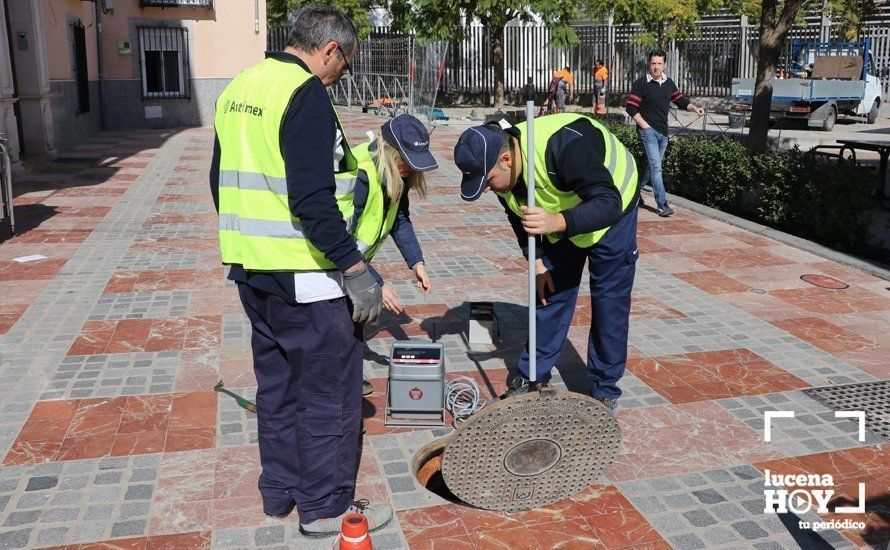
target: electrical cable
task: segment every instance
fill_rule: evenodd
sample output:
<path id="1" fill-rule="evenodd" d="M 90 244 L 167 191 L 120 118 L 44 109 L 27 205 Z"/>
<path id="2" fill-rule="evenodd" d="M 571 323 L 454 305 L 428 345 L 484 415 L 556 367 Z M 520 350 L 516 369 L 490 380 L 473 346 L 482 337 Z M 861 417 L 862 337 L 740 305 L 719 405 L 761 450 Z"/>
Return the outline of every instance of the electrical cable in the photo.
<path id="1" fill-rule="evenodd" d="M 445 407 L 453 416 L 452 426 L 456 429 L 459 423 L 464 421 L 484 408 L 487 403 L 481 399 L 481 392 L 479 387 L 475 380 L 466 376 L 457 376 L 446 383 L 445 394 Z"/>

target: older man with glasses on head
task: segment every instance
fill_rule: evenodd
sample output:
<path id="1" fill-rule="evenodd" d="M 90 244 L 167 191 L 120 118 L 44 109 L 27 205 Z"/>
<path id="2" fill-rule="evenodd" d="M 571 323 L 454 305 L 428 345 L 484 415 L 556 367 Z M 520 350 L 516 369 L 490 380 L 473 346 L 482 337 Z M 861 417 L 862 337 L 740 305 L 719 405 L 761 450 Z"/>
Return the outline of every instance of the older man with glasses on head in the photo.
<path id="1" fill-rule="evenodd" d="M 222 262 L 232 267 L 228 278 L 236 282 L 244 309 L 252 325 L 252 347 L 257 385 L 258 440 L 262 470 L 259 481 L 265 514 L 282 518 L 297 507 L 301 532 L 309 537 L 338 534 L 345 513 L 365 513 L 371 530 L 384 526 L 393 516 L 388 504 L 354 500 L 361 416 L 363 324 L 375 320 L 381 308 L 381 290 L 351 232 L 360 221 L 352 219 L 350 177 L 335 178 L 335 174 L 354 170 L 357 164 L 325 88 L 346 74 L 358 43 L 354 26 L 342 12 L 331 7 L 307 6 L 297 11 L 286 48 L 238 75 L 222 93 L 216 104 L 215 128 L 217 137 L 210 175 L 212 194 L 219 213 L 219 233 Z"/>

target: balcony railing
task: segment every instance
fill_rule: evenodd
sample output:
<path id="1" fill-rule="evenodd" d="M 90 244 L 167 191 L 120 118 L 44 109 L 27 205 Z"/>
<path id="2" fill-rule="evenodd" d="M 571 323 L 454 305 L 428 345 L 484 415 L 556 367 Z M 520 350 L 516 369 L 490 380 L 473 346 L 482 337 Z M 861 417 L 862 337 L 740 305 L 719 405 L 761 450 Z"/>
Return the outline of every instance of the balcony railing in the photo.
<path id="1" fill-rule="evenodd" d="M 203 8 L 213 9 L 213 0 L 140 0 L 140 7 L 156 7 L 165 8 L 180 7 Z"/>

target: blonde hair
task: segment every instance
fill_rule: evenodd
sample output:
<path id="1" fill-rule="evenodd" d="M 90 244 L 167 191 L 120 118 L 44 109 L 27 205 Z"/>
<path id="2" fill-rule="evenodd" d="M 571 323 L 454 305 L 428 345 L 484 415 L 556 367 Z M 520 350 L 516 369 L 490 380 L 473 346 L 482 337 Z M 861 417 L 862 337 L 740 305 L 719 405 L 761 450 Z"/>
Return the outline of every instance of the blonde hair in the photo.
<path id="1" fill-rule="evenodd" d="M 385 186 L 390 199 L 394 203 L 398 203 L 404 193 L 412 189 L 416 191 L 422 200 L 427 195 L 424 173 L 415 171 L 403 180 L 399 173 L 398 164 L 400 160 L 404 162 L 398 150 L 387 143 L 377 131 L 376 138 L 377 148 L 374 159 L 376 164 L 380 181 Z M 407 189 L 404 188 L 407 182 Z"/>

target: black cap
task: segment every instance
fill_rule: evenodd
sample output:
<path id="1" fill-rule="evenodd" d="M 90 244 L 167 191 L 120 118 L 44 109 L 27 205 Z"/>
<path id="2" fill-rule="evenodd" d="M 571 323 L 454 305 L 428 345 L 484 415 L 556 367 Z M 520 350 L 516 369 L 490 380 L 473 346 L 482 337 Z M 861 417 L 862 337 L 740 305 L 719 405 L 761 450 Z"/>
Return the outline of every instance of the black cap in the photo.
<path id="1" fill-rule="evenodd" d="M 429 149 L 430 135 L 426 128 L 420 120 L 413 116 L 403 113 L 387 121 L 381 128 L 381 134 L 386 143 L 396 148 L 400 153 L 404 161 L 416 172 L 425 172 L 437 169 L 438 165 Z"/>
<path id="2" fill-rule="evenodd" d="M 460 137 L 454 149 L 454 161 L 463 174 L 461 185 L 461 197 L 467 201 L 473 201 L 479 198 L 484 188 L 488 172 L 492 170 L 497 160 L 503 141 L 503 132 L 498 128 L 486 125 L 470 127 Z"/>

